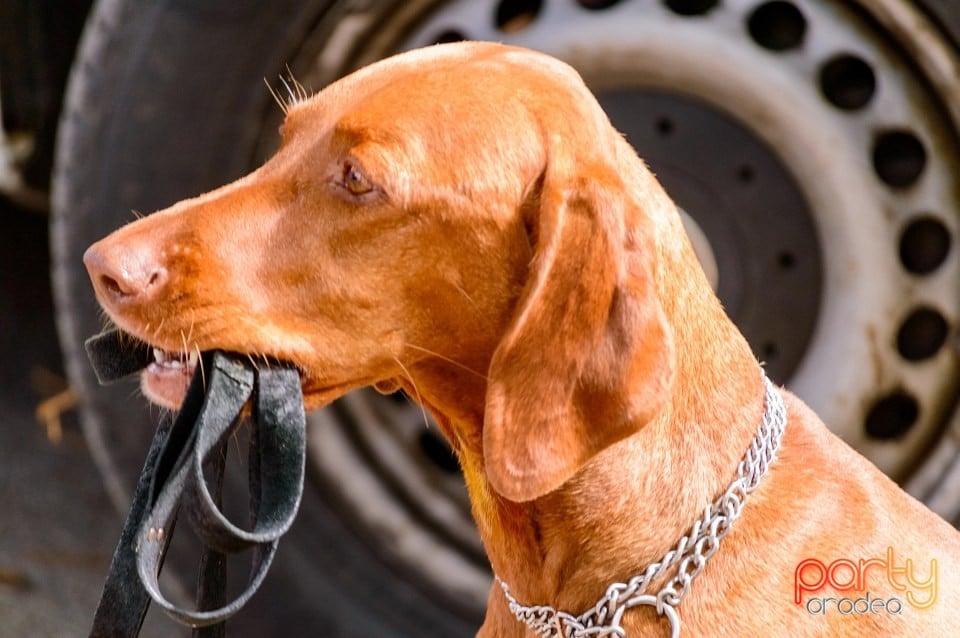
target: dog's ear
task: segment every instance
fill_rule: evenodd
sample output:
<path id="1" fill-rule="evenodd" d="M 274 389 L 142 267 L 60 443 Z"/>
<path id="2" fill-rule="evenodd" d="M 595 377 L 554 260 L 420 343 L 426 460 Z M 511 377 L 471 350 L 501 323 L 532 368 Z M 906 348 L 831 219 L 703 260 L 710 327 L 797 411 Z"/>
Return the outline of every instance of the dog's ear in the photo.
<path id="1" fill-rule="evenodd" d="M 509 500 L 528 501 L 557 489 L 596 453 L 637 431 L 661 409 L 672 381 L 673 355 L 671 337 L 653 283 L 650 265 L 654 248 L 639 220 L 642 215 L 613 167 L 598 165 L 569 177 L 548 168 L 543 176 L 539 200 L 529 224 L 534 253 L 530 271 L 510 325 L 495 352 L 490 365 L 483 436 L 486 473 L 494 489 Z"/>

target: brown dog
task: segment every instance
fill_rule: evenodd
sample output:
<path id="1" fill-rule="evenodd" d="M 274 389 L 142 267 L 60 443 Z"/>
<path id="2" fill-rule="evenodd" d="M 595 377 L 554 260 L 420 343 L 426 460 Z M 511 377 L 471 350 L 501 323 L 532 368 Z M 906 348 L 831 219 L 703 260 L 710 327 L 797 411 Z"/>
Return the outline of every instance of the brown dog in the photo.
<path id="1" fill-rule="evenodd" d="M 178 406 L 191 370 L 185 353 L 217 348 L 285 359 L 301 368 L 307 404 L 316 408 L 357 387 L 402 388 L 429 408 L 461 459 L 479 529 L 495 571 L 517 601 L 580 614 L 594 607 L 611 584 L 629 579 L 663 558 L 737 475 L 738 465 L 768 411 L 760 366 L 715 297 L 688 243 L 675 207 L 569 66 L 540 54 L 491 44 L 461 43 L 407 53 L 368 67 L 289 107 L 278 153 L 260 169 L 230 185 L 130 224 L 89 248 L 85 261 L 102 305 L 120 328 L 164 351 L 143 377 L 144 392 L 159 404 Z M 784 391 L 787 420 L 778 455 L 707 563 L 678 601 L 662 593 L 679 566 L 650 583 L 646 605 L 630 606 L 615 622 L 630 636 L 668 636 L 668 617 L 679 615 L 684 636 L 960 636 L 960 534 L 913 499 L 837 438 L 797 399 Z M 516 618 L 501 587 L 494 586 L 481 636 L 530 637 L 535 633 Z M 661 592 L 660 617 L 651 599 Z"/>

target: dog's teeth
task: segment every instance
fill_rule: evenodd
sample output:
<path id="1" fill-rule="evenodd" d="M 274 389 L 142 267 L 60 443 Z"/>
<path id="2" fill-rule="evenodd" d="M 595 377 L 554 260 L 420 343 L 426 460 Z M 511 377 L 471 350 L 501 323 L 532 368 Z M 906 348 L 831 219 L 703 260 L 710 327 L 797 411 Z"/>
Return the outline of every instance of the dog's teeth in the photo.
<path id="1" fill-rule="evenodd" d="M 199 361 L 199 355 L 195 352 L 170 352 L 157 348 L 153 348 L 153 354 L 155 362 L 164 368 L 176 370 L 186 367 L 195 367 Z"/>

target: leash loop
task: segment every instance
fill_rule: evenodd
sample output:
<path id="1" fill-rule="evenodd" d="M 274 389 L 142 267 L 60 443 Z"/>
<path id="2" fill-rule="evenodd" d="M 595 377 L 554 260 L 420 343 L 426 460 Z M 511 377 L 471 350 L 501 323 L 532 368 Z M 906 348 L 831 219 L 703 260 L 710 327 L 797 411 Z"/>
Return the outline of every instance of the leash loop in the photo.
<path id="1" fill-rule="evenodd" d="M 219 419 L 209 424 L 198 424 L 198 438 L 193 451 L 191 490 L 186 493 L 194 529 L 209 546 L 227 553 L 237 553 L 255 545 L 273 542 L 286 532 L 294 519 L 302 493 L 304 473 L 305 443 L 287 424 L 305 422 L 302 402 L 284 400 L 286 394 L 300 393 L 299 375 L 290 369 L 265 369 L 258 372 L 259 382 L 255 399 L 256 430 L 259 441 L 252 453 L 257 453 L 261 468 L 270 468 L 270 481 L 260 481 L 258 476 L 251 476 L 252 499 L 257 501 L 259 510 L 254 519 L 254 529 L 248 531 L 231 522 L 214 501 L 203 475 L 203 465 L 210 455 L 217 452 L 219 444 L 233 432 L 237 423 Z M 296 491 L 291 494 L 287 486 L 296 486 Z"/>
<path id="2" fill-rule="evenodd" d="M 176 621 L 194 628 L 194 637 L 212 638 L 224 635 L 223 622 L 245 605 L 261 585 L 276 553 L 279 539 L 291 526 L 302 496 L 305 468 L 305 416 L 299 374 L 291 368 L 276 366 L 255 371 L 240 360 L 218 351 L 202 354 L 200 372 L 194 375 L 180 411 L 172 424 L 161 423 L 151 445 L 103 591 L 90 636 L 124 638 L 137 636 L 151 599 Z M 196 609 L 184 609 L 170 602 L 159 589 L 159 575 L 181 508 L 203 544 Z M 249 531 L 230 521 L 220 508 L 227 444 L 241 421 L 242 409 L 252 397 L 249 475 L 251 523 Z M 138 361 L 114 360 L 126 356 L 115 348 L 124 340 L 110 333 L 88 340 L 87 347 L 95 366 L 108 360 L 102 379 L 108 381 L 137 368 Z M 246 588 L 231 602 L 226 601 L 226 555 L 253 548 L 253 561 Z M 204 474 L 211 475 L 212 491 Z M 132 356 L 143 358 L 138 349 Z"/>

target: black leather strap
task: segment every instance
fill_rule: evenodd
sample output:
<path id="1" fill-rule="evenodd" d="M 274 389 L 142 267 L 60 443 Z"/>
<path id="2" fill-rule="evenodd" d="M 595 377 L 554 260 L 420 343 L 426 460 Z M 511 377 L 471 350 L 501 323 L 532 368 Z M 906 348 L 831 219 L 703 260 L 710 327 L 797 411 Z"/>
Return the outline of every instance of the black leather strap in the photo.
<path id="1" fill-rule="evenodd" d="M 119 544 L 116 550 L 90 636 L 123 638 L 137 636 L 151 598 L 174 619 L 195 629 L 195 636 L 207 638 L 223 635 L 223 622 L 241 608 L 259 588 L 274 557 L 280 536 L 288 530 L 300 505 L 305 469 L 305 416 L 299 376 L 295 369 L 274 365 L 256 370 L 242 358 L 216 352 L 204 353 L 179 414 L 171 425 L 162 424 L 154 437 Z M 178 514 L 181 507 L 203 544 L 196 609 L 184 609 L 170 602 L 160 590 L 158 579 Z M 226 442 L 239 424 L 241 410 L 253 397 L 250 448 L 251 529 L 246 530 L 227 519 L 220 508 Z M 234 601 L 226 602 L 226 555 L 253 548 L 254 560 L 246 589 Z M 110 370 L 130 370 L 134 363 L 112 360 L 103 353 L 123 342 L 110 336 L 88 341 L 87 350 L 112 361 Z M 204 466 L 214 486 L 212 492 L 204 475 Z M 118 352 L 116 358 L 140 356 Z M 110 371 L 103 376 L 110 381 Z"/>
<path id="2" fill-rule="evenodd" d="M 135 548 L 142 521 L 146 513 L 151 485 L 152 472 L 171 426 L 170 420 L 164 420 L 157 428 L 146 458 L 134 495 L 133 500 L 112 560 L 95 615 L 90 638 L 126 638 L 138 635 L 151 599 L 139 580 Z"/>
<path id="3" fill-rule="evenodd" d="M 99 382 L 103 385 L 111 383 L 141 370 L 153 360 L 151 348 L 144 343 L 126 335 L 118 330 L 110 330 L 90 338 L 85 343 L 85 349 Z"/>

